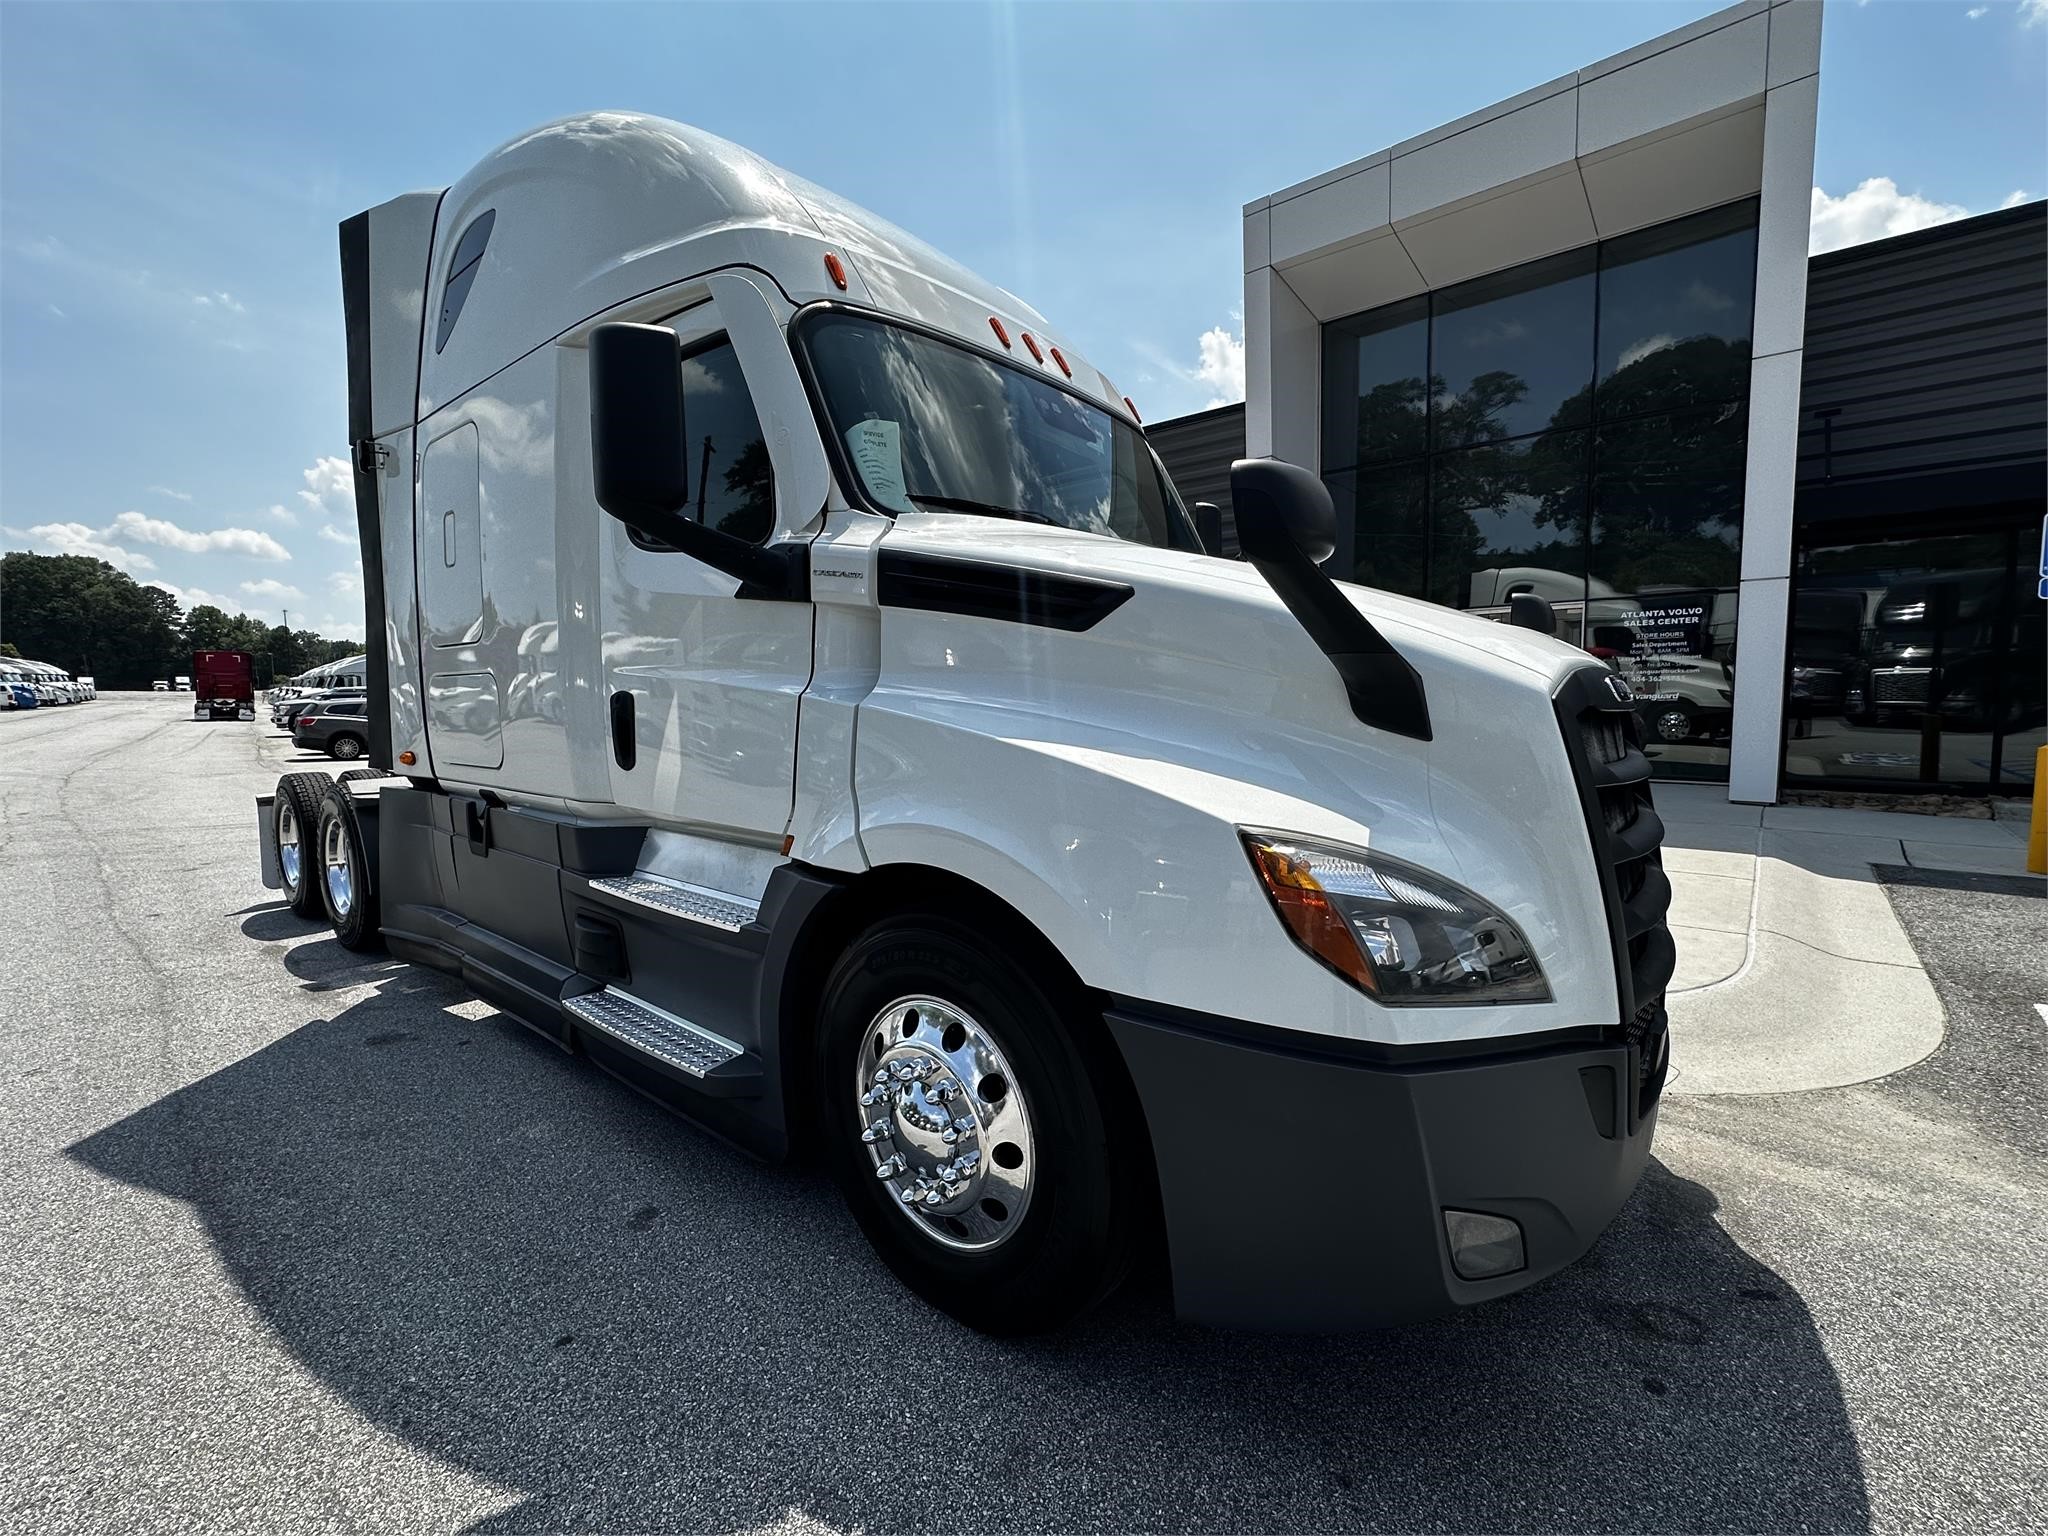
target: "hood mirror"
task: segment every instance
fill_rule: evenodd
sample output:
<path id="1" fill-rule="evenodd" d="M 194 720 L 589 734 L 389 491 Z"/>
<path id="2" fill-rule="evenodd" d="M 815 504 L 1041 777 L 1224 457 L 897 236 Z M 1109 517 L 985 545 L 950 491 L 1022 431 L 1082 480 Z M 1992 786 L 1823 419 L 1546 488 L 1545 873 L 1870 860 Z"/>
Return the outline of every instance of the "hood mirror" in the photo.
<path id="1" fill-rule="evenodd" d="M 1333 503 L 1325 484 L 1306 469 L 1274 459 L 1246 459 L 1232 464 L 1231 487 L 1240 548 L 1339 673 L 1356 718 L 1372 727 L 1426 741 L 1432 737 L 1426 694 L 1420 675 L 1320 568 L 1335 552 L 1337 523 Z"/>

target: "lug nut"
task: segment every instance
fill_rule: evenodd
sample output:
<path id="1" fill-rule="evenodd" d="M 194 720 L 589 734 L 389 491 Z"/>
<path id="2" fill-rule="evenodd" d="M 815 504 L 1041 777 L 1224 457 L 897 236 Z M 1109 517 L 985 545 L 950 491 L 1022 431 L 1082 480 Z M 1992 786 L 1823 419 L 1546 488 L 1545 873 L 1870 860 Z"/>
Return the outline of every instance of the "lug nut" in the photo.
<path id="1" fill-rule="evenodd" d="M 862 1132 L 861 1139 L 864 1143 L 871 1143 L 887 1138 L 890 1133 L 887 1121 L 882 1119 L 877 1119 Z"/>

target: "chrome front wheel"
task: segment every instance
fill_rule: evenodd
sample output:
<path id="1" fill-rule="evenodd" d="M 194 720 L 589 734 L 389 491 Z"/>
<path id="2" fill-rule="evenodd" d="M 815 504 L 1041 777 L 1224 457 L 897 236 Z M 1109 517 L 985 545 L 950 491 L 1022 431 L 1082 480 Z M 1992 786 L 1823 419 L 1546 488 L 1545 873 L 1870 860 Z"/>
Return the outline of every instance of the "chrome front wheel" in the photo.
<path id="1" fill-rule="evenodd" d="M 997 1248 L 1019 1228 L 1030 1204 L 1036 1177 L 1036 1147 L 1029 1107 L 1007 1056 L 987 1028 L 963 1008 L 929 995 L 911 995 L 889 1002 L 870 1022 L 857 1058 L 854 1084 L 861 1140 L 877 1179 L 888 1187 L 896 1207 L 924 1238 L 945 1248 L 973 1252 Z"/>

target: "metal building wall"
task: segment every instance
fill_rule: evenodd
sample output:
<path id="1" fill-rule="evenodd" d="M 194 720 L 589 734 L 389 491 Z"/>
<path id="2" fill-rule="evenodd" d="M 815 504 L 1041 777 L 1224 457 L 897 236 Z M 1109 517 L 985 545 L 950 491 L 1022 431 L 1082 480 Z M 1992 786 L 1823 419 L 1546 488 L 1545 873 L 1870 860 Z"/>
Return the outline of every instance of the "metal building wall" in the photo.
<path id="1" fill-rule="evenodd" d="M 2032 471 L 2035 493 L 2048 447 L 2048 203 L 2037 203 L 1816 257 L 1810 262 L 1798 466 L 1802 513 L 1819 485 L 1967 471 Z"/>
<path id="2" fill-rule="evenodd" d="M 1238 551 L 1228 472 L 1233 461 L 1246 456 L 1245 406 L 1234 404 L 1150 426 L 1146 434 L 1184 500 L 1190 507 L 1199 500 L 1213 503 L 1223 510 L 1224 553 L 1234 557 Z"/>

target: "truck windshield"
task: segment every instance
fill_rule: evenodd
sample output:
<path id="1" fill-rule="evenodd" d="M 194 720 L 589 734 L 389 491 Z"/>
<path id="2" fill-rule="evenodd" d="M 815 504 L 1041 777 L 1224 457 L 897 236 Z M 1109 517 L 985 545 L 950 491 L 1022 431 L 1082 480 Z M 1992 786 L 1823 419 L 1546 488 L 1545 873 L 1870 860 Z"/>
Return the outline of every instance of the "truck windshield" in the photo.
<path id="1" fill-rule="evenodd" d="M 887 512 L 933 511 L 964 512 L 1059 526 L 1161 547 L 1200 549 L 1192 524 L 1140 431 L 1110 412 L 1031 373 L 963 346 L 867 316 L 826 309 L 806 318 L 799 330 L 833 432 L 868 503 Z"/>

